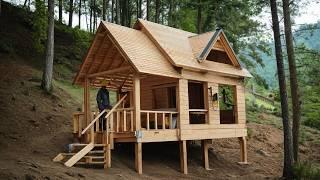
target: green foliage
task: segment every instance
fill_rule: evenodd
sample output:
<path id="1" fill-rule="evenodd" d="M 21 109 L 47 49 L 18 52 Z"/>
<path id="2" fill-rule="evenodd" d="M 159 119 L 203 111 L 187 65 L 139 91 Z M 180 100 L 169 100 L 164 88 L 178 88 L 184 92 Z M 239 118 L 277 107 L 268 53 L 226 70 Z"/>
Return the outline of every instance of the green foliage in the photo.
<path id="1" fill-rule="evenodd" d="M 294 164 L 293 170 L 294 174 L 294 178 L 298 180 L 316 180 L 320 179 L 320 171 L 319 167 L 315 167 L 315 166 L 309 163 L 300 163 L 295 165 Z"/>
<path id="2" fill-rule="evenodd" d="M 34 48 L 40 53 L 43 53 L 45 48 L 45 42 L 47 38 L 47 12 L 44 0 L 35 0 L 35 12 L 33 13 L 32 24 L 33 31 L 32 34 Z"/>

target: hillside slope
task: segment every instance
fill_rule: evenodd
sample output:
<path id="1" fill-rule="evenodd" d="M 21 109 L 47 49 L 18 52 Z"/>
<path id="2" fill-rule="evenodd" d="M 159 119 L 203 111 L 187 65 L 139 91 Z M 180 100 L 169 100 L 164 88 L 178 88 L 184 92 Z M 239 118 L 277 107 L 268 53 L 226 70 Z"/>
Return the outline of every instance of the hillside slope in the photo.
<path id="1" fill-rule="evenodd" d="M 70 84 L 81 55 L 66 51 L 64 47 L 72 48 L 72 42 L 67 33 L 57 33 L 58 36 L 56 40 L 57 47 L 55 52 L 60 58 L 59 62 L 55 61 L 55 76 L 55 87 L 52 95 L 44 94 L 40 88 L 42 56 L 35 53 L 27 42 L 32 42 L 30 25 L 26 21 L 9 14 L 0 16 L 0 24 L 6 23 L 6 28 L 0 28 L 0 41 L 10 45 L 6 52 L 0 47 L 0 159 L 0 179 L 101 179 L 105 178 L 120 179 L 245 179 L 260 179 L 268 177 L 274 178 L 281 176 L 282 156 L 282 133 L 279 118 L 272 115 L 256 112 L 248 112 L 249 123 L 248 152 L 249 165 L 243 166 L 237 164 L 240 158 L 239 145 L 236 139 L 215 140 L 209 154 L 211 171 L 206 171 L 202 166 L 199 142 L 190 145 L 188 151 L 188 161 L 189 175 L 184 175 L 179 172 L 179 149 L 177 143 L 152 143 L 143 145 L 143 175 L 138 175 L 134 170 L 133 144 L 118 144 L 112 154 L 112 168 L 107 170 L 101 169 L 88 169 L 77 167 L 67 168 L 61 164 L 52 162 L 52 158 L 65 150 L 66 145 L 72 141 L 71 126 L 71 116 L 80 106 L 81 93 L 73 93 L 78 90 Z M 313 135 L 308 135 L 301 149 L 303 159 L 315 162 L 320 162 L 320 146 L 316 142 L 319 138 L 319 132 L 311 129 L 307 131 Z M 15 11 L 20 10 L 7 4 L 1 4 Z"/>

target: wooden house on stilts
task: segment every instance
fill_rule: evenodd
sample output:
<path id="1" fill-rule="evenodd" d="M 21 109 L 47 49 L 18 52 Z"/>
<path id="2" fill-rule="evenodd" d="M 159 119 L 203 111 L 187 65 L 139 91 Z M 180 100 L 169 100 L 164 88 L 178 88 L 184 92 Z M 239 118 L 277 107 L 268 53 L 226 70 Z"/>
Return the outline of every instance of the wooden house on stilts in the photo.
<path id="1" fill-rule="evenodd" d="M 132 29 L 107 22 L 101 22 L 98 28 L 92 44 L 73 83 L 84 86 L 84 111 L 73 114 L 73 133 L 81 142 L 77 144 L 72 144 L 71 153 L 61 153 L 55 157 L 53 161 L 63 161 L 66 166 L 70 167 L 76 164 L 103 164 L 105 168 L 111 167 L 111 151 L 114 147 L 114 143 L 131 142 L 135 143 L 135 160 L 136 170 L 140 175 L 142 172 L 142 151 L 144 143 L 157 142 L 175 141 L 180 143 L 180 150 L 181 172 L 188 174 L 187 161 L 187 140 L 201 140 L 204 165 L 209 170 L 208 146 L 212 139 L 221 138 L 238 138 L 240 145 L 240 163 L 247 163 L 246 137 L 247 135 L 245 105 L 245 97 L 244 78 L 251 76 L 249 72 L 241 66 L 223 31 L 219 29 L 209 33 L 196 34 L 139 19 Z M 100 87 L 103 81 L 108 81 L 107 88 L 118 92 L 117 101 L 111 110 L 106 110 L 100 113 L 96 111 L 96 107 L 90 107 L 90 87 Z M 99 128 L 99 117 L 105 113 L 106 129 Z M 101 150 L 96 150 L 99 146 Z"/>

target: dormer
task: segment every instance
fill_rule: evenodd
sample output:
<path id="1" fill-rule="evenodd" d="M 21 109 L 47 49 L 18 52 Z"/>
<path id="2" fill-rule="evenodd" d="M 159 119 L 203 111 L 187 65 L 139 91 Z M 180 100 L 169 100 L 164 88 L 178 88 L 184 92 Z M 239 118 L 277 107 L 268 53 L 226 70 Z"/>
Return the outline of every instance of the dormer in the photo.
<path id="1" fill-rule="evenodd" d="M 211 61 L 219 63 L 227 64 L 232 65 L 238 68 L 242 68 L 237 57 L 231 46 L 224 33 L 222 29 L 218 29 L 214 32 L 211 32 L 194 36 L 190 37 L 191 39 L 191 43 L 192 41 L 194 45 L 202 46 L 195 49 L 198 49 L 194 53 L 195 56 L 199 63 L 201 63 L 205 61 Z M 203 39 L 207 39 L 204 42 Z M 196 44 L 195 41 L 199 41 Z"/>

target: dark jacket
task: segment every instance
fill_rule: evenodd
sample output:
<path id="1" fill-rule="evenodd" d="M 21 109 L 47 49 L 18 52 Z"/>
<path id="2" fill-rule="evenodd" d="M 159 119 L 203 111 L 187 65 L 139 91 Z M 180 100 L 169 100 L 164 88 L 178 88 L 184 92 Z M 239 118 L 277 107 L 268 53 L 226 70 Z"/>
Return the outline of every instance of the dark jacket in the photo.
<path id="1" fill-rule="evenodd" d="M 100 88 L 97 94 L 96 100 L 98 105 L 99 110 L 101 111 L 105 109 L 110 109 L 111 105 L 110 107 L 109 92 L 108 90 L 104 88 Z"/>

